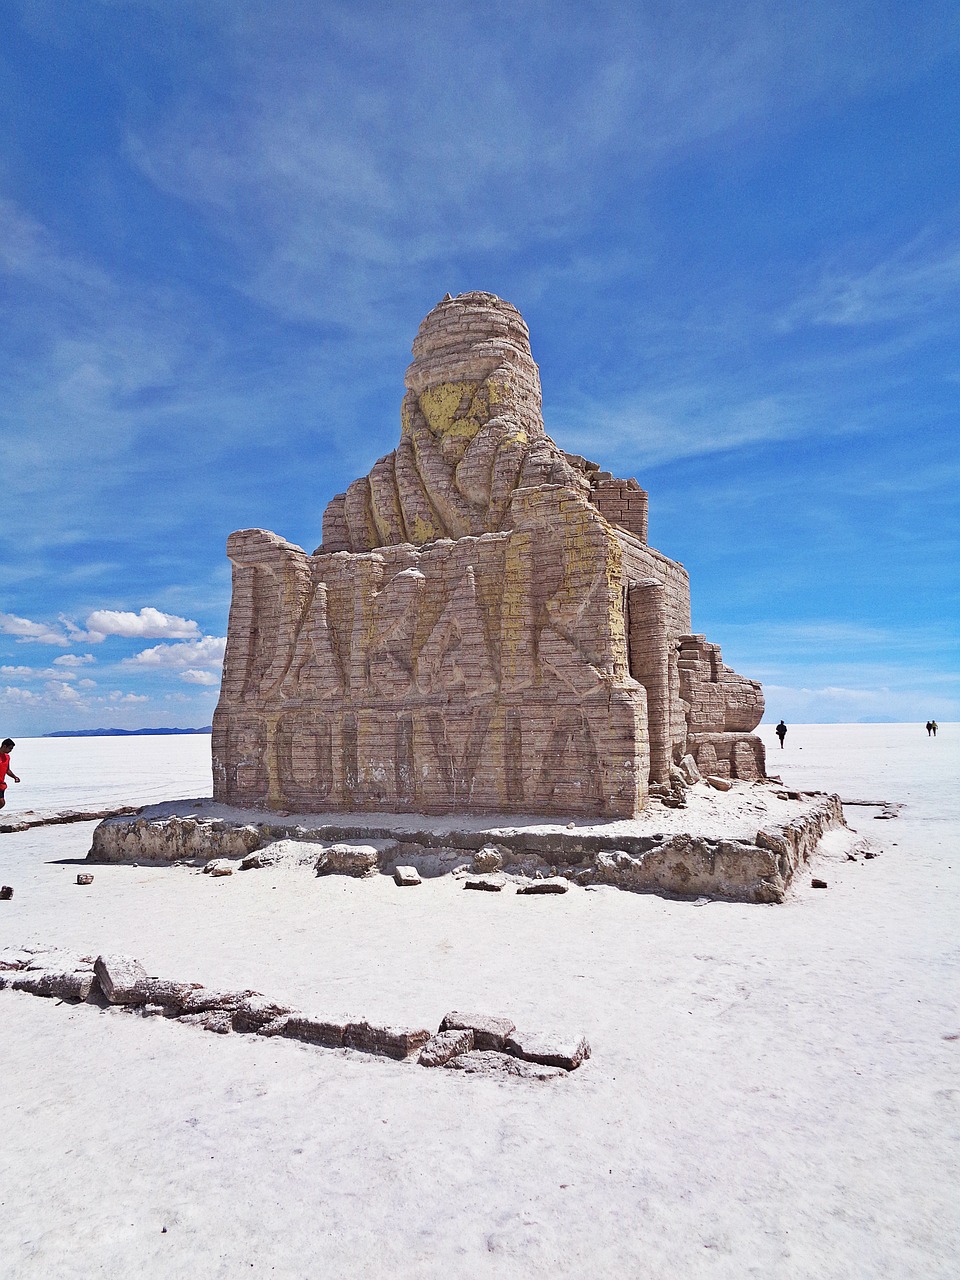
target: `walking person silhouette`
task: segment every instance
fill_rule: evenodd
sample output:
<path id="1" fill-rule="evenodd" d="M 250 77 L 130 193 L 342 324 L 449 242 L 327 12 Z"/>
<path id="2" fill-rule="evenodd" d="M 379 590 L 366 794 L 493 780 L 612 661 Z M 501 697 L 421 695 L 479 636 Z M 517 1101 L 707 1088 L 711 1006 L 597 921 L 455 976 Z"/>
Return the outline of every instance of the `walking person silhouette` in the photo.
<path id="1" fill-rule="evenodd" d="M 10 766 L 10 753 L 15 746 L 14 740 L 6 737 L 0 745 L 0 808 L 5 807 L 5 793 L 7 786 L 6 780 L 7 775 L 19 784 L 20 778 L 12 770 Z"/>
<path id="2" fill-rule="evenodd" d="M 784 740 L 787 733 L 787 727 L 784 721 L 782 719 L 777 725 L 775 731 L 779 739 L 781 750 L 784 746 Z"/>

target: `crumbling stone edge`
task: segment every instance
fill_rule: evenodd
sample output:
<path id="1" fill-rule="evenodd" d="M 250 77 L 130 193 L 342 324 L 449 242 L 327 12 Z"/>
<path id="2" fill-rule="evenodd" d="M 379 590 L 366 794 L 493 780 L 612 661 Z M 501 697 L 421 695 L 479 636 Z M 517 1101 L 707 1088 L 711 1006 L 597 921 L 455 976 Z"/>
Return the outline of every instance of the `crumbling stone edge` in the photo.
<path id="1" fill-rule="evenodd" d="M 367 864 L 355 858 L 350 872 L 327 856 L 328 871 L 350 874 L 377 872 L 393 874 L 398 865 L 412 867 L 427 877 L 464 868 L 479 873 L 498 869 L 514 875 L 562 877 L 578 885 L 606 884 L 633 891 L 694 898 L 702 896 L 752 903 L 782 903 L 795 873 L 808 861 L 825 831 L 846 825 L 839 796 L 804 792 L 808 806 L 788 823 L 765 826 L 750 840 L 677 833 L 626 836 L 595 831 L 453 830 L 409 829 L 399 833 L 388 825 L 320 821 L 309 826 L 278 820 L 278 815 L 265 815 L 261 822 L 183 815 L 119 817 L 107 819 L 95 829 L 88 860 L 95 863 L 209 861 L 220 858 L 243 859 L 242 869 L 270 864 L 258 853 L 282 842 L 328 846 L 328 856 L 343 846 L 360 845 L 367 851 Z"/>
<path id="2" fill-rule="evenodd" d="M 61 825 L 100 820 L 113 817 L 135 814 L 139 812 L 142 806 L 132 805 L 124 805 L 90 810 L 65 810 L 47 814 L 24 816 L 0 822 L 0 834 L 9 834 L 21 832 L 44 826 Z"/>
<path id="3" fill-rule="evenodd" d="M 402 1061 L 415 1061 L 426 1067 L 446 1067 L 470 1074 L 502 1075 L 543 1080 L 568 1075 L 590 1057 L 591 1049 L 585 1038 L 519 1031 L 510 1018 L 454 1011 L 446 1015 L 435 1033 L 425 1028 L 378 1025 L 359 1018 L 332 1018 L 310 1014 L 276 1002 L 253 990 L 218 991 L 194 982 L 173 981 L 148 975 L 145 967 L 132 957 L 119 954 L 71 957 L 31 947 L 0 950 L 0 988 L 77 1003 L 117 1007 L 143 1017 L 163 1016 L 219 1034 L 250 1033 L 268 1037 L 277 1036 L 328 1049 L 347 1049 Z"/>

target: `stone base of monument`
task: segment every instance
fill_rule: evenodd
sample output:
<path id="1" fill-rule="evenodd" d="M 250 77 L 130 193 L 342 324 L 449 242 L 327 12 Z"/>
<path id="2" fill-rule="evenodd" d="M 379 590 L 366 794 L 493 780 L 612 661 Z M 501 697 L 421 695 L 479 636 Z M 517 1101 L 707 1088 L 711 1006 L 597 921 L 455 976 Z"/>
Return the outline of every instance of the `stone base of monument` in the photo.
<path id="1" fill-rule="evenodd" d="M 845 825 L 839 797 L 822 793 L 787 793 L 770 783 L 737 783 L 726 793 L 701 785 L 690 788 L 688 806 L 680 811 L 653 803 L 636 819 L 602 823 L 549 824 L 535 819 L 423 818 L 408 814 L 298 815 L 238 810 L 206 800 L 172 802 L 143 809 L 136 815 L 108 818 L 95 829 L 88 861 L 99 863 L 206 863 L 214 859 L 232 859 L 240 872 L 284 863 L 314 868 L 317 874 L 359 876 L 396 873 L 398 867 L 411 868 L 422 878 L 502 872 L 506 882 L 558 878 L 585 887 L 608 885 L 639 892 L 763 903 L 781 903 L 795 874 L 809 860 L 825 831 Z"/>

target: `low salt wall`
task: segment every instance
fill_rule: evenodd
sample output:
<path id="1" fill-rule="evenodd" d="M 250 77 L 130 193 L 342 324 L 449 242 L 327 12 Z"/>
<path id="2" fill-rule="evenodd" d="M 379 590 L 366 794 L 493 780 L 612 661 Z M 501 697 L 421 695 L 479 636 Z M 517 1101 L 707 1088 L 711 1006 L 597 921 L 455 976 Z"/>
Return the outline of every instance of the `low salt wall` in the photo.
<path id="1" fill-rule="evenodd" d="M 845 825 L 838 795 L 800 795 L 790 820 L 762 826 L 750 839 L 682 832 L 629 834 L 596 826 L 585 829 L 524 830 L 495 827 L 419 828 L 406 817 L 402 825 L 388 820 L 283 821 L 272 815 L 245 820 L 170 812 L 108 818 L 95 829 L 88 860 L 95 863 L 205 861 L 217 858 L 246 859 L 249 867 L 264 864 L 247 856 L 282 841 L 315 845 L 361 845 L 377 853 L 370 869 L 392 874 L 398 865 L 414 866 L 422 876 L 435 876 L 465 868 L 477 872 L 502 871 L 519 876 L 561 876 L 581 885 L 606 884 L 634 891 L 763 903 L 781 902 L 794 875 L 810 858 L 825 831 Z"/>

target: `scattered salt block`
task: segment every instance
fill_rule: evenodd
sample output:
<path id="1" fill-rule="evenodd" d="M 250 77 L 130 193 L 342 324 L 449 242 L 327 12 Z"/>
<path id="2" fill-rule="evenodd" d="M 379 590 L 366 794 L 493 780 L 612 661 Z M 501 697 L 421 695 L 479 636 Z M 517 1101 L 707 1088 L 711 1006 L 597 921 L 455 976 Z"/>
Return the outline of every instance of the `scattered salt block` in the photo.
<path id="1" fill-rule="evenodd" d="M 160 1005 L 180 1011 L 189 997 L 201 987 L 199 983 L 179 982 L 152 976 L 145 976 L 136 983 L 136 990 L 141 1002 Z"/>
<path id="2" fill-rule="evenodd" d="M 350 1020 L 340 1020 L 296 1013 L 292 1013 L 286 1019 L 286 1024 L 281 1032 L 285 1037 L 330 1048 L 343 1048 L 345 1032 Z"/>
<path id="3" fill-rule="evenodd" d="M 523 1060 L 543 1065 L 561 1067 L 568 1071 L 574 1070 L 591 1055 L 590 1045 L 584 1037 L 570 1038 L 549 1034 L 514 1031 L 507 1039 L 504 1047 L 507 1052 Z"/>
<path id="4" fill-rule="evenodd" d="M 681 760 L 679 765 L 679 769 L 685 780 L 689 785 L 693 785 L 700 781 L 702 776 L 693 756 L 687 753 Z"/>
<path id="5" fill-rule="evenodd" d="M 38 996 L 53 997 L 63 1000 L 85 1001 L 90 995 L 94 982 L 94 975 L 92 971 L 83 971 L 59 973 L 39 972 L 34 971 L 23 974 L 13 979 L 10 984 L 12 989 L 27 992 Z"/>
<path id="6" fill-rule="evenodd" d="M 394 879 L 396 884 L 401 887 L 421 885 L 421 878 L 416 868 L 409 866 L 397 866 L 394 871 Z"/>
<path id="7" fill-rule="evenodd" d="M 813 878 L 811 881 L 811 888 L 824 889 L 828 888 L 827 882 L 821 879 Z"/>
<path id="8" fill-rule="evenodd" d="M 503 856 L 495 845 L 485 845 L 474 854 L 472 868 L 475 873 L 480 874 L 501 871 L 503 864 Z"/>
<path id="9" fill-rule="evenodd" d="M 418 1061 L 423 1067 L 442 1067 L 453 1057 L 468 1052 L 474 1049 L 474 1036 L 470 1029 L 465 1030 L 451 1030 L 440 1032 L 433 1036 L 421 1050 Z"/>
<path id="10" fill-rule="evenodd" d="M 506 1075 L 539 1080 L 546 1080 L 563 1076 L 567 1074 L 562 1068 L 548 1065 L 543 1065 L 525 1061 L 504 1053 L 493 1051 L 475 1050 L 452 1057 L 444 1066 L 448 1069 L 460 1070 L 467 1073 L 487 1076 L 498 1075 Z"/>
<path id="11" fill-rule="evenodd" d="M 730 779 L 712 775 L 705 777 L 705 781 L 712 787 L 720 791 L 728 791 L 732 789 L 733 784 Z"/>
<path id="12" fill-rule="evenodd" d="M 282 1015 L 273 1019 L 261 1026 L 257 1034 L 263 1037 L 271 1037 L 285 1034 L 288 1023 L 290 1019 L 290 1015 Z"/>
<path id="13" fill-rule="evenodd" d="M 479 1050 L 502 1050 L 507 1038 L 515 1029 L 515 1023 L 508 1018 L 452 1011 L 443 1018 L 439 1030 L 442 1032 L 450 1030 L 468 1030 L 473 1032 L 475 1047 Z"/>
<path id="14" fill-rule="evenodd" d="M 184 996 L 182 1006 L 184 1013 L 196 1013 L 214 1010 L 227 1010 L 232 1012 L 246 999 L 259 993 L 247 990 L 227 992 L 201 987 L 189 990 Z"/>
<path id="15" fill-rule="evenodd" d="M 253 851 L 245 856 L 240 863 L 240 870 L 259 869 L 284 864 L 298 865 L 316 863 L 318 857 L 325 852 L 326 846 L 319 842 L 288 839 L 280 839 Z"/>
<path id="16" fill-rule="evenodd" d="M 373 1025 L 366 1022 L 349 1023 L 345 1028 L 343 1043 L 345 1047 L 402 1060 L 420 1051 L 431 1038 L 431 1031 L 421 1028 L 385 1027 Z"/>
<path id="17" fill-rule="evenodd" d="M 145 969 L 135 958 L 121 954 L 99 955 L 95 962 L 94 971 L 104 995 L 110 1004 L 138 1004 L 146 1002 L 146 998 L 139 989 L 139 984 L 148 977 Z"/>
<path id="18" fill-rule="evenodd" d="M 209 874 L 215 877 L 229 876 L 234 873 L 235 867 L 233 863 L 225 859 L 214 859 L 207 862 L 203 869 L 203 874 Z"/>
<path id="19" fill-rule="evenodd" d="M 219 1034 L 229 1034 L 232 1030 L 232 1016 L 230 1012 L 225 1010 L 209 1010 L 200 1012 L 185 1014 L 178 1018 L 180 1022 L 199 1026 L 204 1029 Z"/>
<path id="20" fill-rule="evenodd" d="M 378 867 L 378 850 L 371 845 L 365 845 L 340 843 L 329 846 L 317 859 L 315 869 L 317 875 L 340 874 L 358 878 L 364 877 L 376 871 Z"/>
<path id="21" fill-rule="evenodd" d="M 252 995 L 241 1002 L 233 1014 L 234 1029 L 239 1032 L 257 1032 L 268 1023 L 282 1016 L 295 1013 L 291 1008 L 281 1005 L 261 995 Z"/>
<path id="22" fill-rule="evenodd" d="M 518 895 L 545 894 L 559 894 L 566 893 L 569 889 L 569 883 L 563 878 L 558 877 L 532 881 L 521 885 L 517 889 Z"/>
<path id="23" fill-rule="evenodd" d="M 78 873 L 76 883 L 79 885 L 88 885 L 94 882 L 94 876 L 89 873 Z"/>
<path id="24" fill-rule="evenodd" d="M 7 900 L 12 899 L 14 892 L 13 887 L 6 885 L 0 887 L 0 900 Z"/>
<path id="25" fill-rule="evenodd" d="M 503 889 L 504 882 L 500 880 L 496 880 L 486 876 L 475 876 L 465 878 L 463 883 L 464 889 L 476 890 L 492 892 L 499 892 Z"/>

